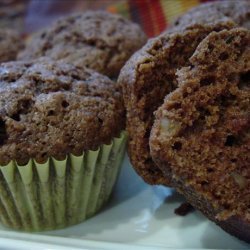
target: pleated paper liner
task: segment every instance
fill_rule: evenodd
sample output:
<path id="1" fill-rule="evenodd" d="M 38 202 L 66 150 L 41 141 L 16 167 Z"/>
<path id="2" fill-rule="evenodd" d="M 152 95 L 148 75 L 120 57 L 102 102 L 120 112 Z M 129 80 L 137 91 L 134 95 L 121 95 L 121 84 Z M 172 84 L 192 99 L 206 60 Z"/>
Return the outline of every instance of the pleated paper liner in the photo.
<path id="1" fill-rule="evenodd" d="M 39 164 L 31 159 L 27 165 L 23 166 L 18 166 L 13 160 L 7 166 L 0 166 L 0 222 L 7 226 L 18 230 L 31 231 L 39 231 L 56 229 L 79 223 L 92 216 L 98 212 L 108 200 L 115 184 L 123 158 L 126 146 L 126 135 L 123 131 L 119 138 L 114 138 L 110 145 L 102 145 L 98 150 L 85 152 L 80 156 L 76 156 L 69 154 L 65 160 L 61 161 L 51 158 L 44 164 Z"/>

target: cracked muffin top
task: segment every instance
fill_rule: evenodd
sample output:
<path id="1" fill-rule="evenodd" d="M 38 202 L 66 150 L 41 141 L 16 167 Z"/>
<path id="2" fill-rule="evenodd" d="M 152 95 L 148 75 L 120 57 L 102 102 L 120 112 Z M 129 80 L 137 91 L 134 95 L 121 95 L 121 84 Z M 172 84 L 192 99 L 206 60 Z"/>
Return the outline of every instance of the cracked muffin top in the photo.
<path id="1" fill-rule="evenodd" d="M 71 153 L 77 155 L 81 154 L 83 150 L 94 150 L 104 143 L 108 144 L 114 136 L 118 136 L 124 125 L 124 111 L 122 99 L 119 88 L 115 83 L 108 78 L 90 69 L 76 66 L 62 62 L 55 62 L 48 58 L 41 58 L 35 61 L 25 61 L 2 63 L 0 66 L 0 164 L 5 165 L 11 160 L 15 160 L 20 164 L 25 164 L 30 158 L 34 158 L 39 162 L 45 162 L 48 157 L 52 156 L 59 160 L 65 158 L 66 154 Z"/>
<path id="2" fill-rule="evenodd" d="M 20 36 L 15 31 L 8 29 L 0 29 L 0 62 L 5 62 L 15 60 L 18 53 L 23 47 L 23 43 Z"/>
<path id="3" fill-rule="evenodd" d="M 67 62 L 72 63 L 75 65 L 84 66 L 91 68 L 105 75 L 112 77 L 117 77 L 121 68 L 130 56 L 146 42 L 146 36 L 138 25 L 118 15 L 111 14 L 104 11 L 89 11 L 82 14 L 75 14 L 59 20 L 50 27 L 48 27 L 33 35 L 27 45 L 25 50 L 19 54 L 19 59 L 31 59 L 46 56 L 56 59 L 62 59 Z"/>
<path id="4" fill-rule="evenodd" d="M 224 19 L 229 19 L 235 22 L 239 26 L 241 26 L 250 29 L 250 1 L 246 0 L 242 0 L 238 1 L 234 0 L 227 0 L 225 1 L 218 1 L 207 3 L 205 3 L 193 8 L 187 12 L 183 15 L 176 19 L 173 25 L 176 28 L 185 28 L 194 24 L 209 24 L 219 22 Z"/>

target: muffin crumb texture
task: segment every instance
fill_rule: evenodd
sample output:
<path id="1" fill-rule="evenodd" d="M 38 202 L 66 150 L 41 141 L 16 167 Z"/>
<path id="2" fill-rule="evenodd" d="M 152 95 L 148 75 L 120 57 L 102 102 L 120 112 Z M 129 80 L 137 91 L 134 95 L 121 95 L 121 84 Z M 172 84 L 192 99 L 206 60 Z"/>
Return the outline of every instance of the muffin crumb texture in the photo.
<path id="1" fill-rule="evenodd" d="M 124 100 L 127 112 L 127 128 L 130 137 L 129 142 L 129 153 L 132 164 L 140 176 L 147 182 L 151 184 L 163 184 L 168 185 L 170 184 L 165 176 L 163 176 L 162 172 L 154 163 L 150 154 L 149 145 L 149 138 L 154 119 L 154 113 L 163 102 L 165 96 L 177 87 L 176 70 L 183 66 L 187 66 L 191 63 L 187 60 L 191 57 L 199 43 L 212 31 L 218 31 L 231 28 L 235 25 L 231 20 L 213 25 L 194 25 L 183 31 L 175 30 L 168 31 L 155 38 L 149 40 L 143 48 L 133 55 L 123 68 L 118 79 L 123 88 Z"/>
<path id="2" fill-rule="evenodd" d="M 249 131 L 250 125 L 250 91 L 249 86 L 250 80 L 249 76 L 250 64 L 250 32 L 242 27 L 209 34 L 199 45 L 190 60 L 191 66 L 184 67 L 177 71 L 179 87 L 165 98 L 165 102 L 156 113 L 156 118 L 150 140 L 151 153 L 156 163 L 166 175 L 172 179 L 172 185 L 178 189 L 196 207 L 200 209 L 211 219 L 217 222 L 227 231 L 245 240 L 250 242 L 250 192 L 250 173 L 249 169 L 250 135 Z M 170 124 L 178 124 L 174 130 Z"/>

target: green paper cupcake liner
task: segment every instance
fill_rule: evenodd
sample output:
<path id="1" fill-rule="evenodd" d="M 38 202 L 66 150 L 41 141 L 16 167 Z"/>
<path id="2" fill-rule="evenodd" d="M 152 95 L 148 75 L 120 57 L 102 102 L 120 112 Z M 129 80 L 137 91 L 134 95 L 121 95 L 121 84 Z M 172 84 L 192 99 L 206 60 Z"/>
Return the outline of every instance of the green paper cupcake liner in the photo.
<path id="1" fill-rule="evenodd" d="M 68 155 L 65 160 L 59 161 L 51 157 L 46 163 L 40 164 L 32 159 L 24 166 L 19 166 L 14 160 L 5 166 L 0 166 L 0 222 L 7 226 L 18 230 L 31 231 L 39 231 L 56 229 L 61 228 L 81 222 L 97 213 L 108 200 L 115 184 L 124 155 L 126 144 L 126 135 L 123 131 L 119 138 L 113 138 L 111 145 L 103 145 L 95 151 L 86 151 L 80 156 Z"/>

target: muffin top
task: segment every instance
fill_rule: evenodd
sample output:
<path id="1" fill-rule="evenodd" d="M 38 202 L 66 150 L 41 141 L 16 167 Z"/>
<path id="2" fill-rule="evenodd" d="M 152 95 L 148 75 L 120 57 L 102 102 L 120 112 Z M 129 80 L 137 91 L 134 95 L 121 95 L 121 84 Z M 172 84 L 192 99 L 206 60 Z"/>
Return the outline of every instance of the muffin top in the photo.
<path id="1" fill-rule="evenodd" d="M 120 16 L 103 11 L 89 11 L 82 14 L 75 14 L 59 20 L 49 27 L 33 35 L 27 45 L 26 49 L 19 54 L 19 59 L 31 59 L 46 56 L 56 59 L 62 59 L 67 62 L 82 66 L 86 66 L 111 77 L 116 77 L 119 73 L 120 69 L 130 56 L 146 42 L 146 36 L 137 24 L 125 19 Z"/>
<path id="2" fill-rule="evenodd" d="M 107 77 L 87 68 L 76 66 L 62 62 L 55 62 L 48 58 L 41 58 L 35 61 L 23 62 L 25 61 L 2 63 L 0 66 L 0 164 L 3 165 L 14 159 L 20 164 L 25 164 L 31 158 L 35 158 L 39 163 L 44 162 L 51 156 L 59 160 L 64 159 L 66 154 L 71 153 L 77 155 L 81 154 L 84 150 L 95 150 L 101 145 L 110 143 L 113 136 L 118 136 L 124 125 L 124 109 L 119 87 Z"/>
<path id="3" fill-rule="evenodd" d="M 23 43 L 20 36 L 15 31 L 8 29 L 0 29 L 0 62 L 3 62 L 15 60 L 18 52 L 23 48 Z"/>
<path id="4" fill-rule="evenodd" d="M 192 9 L 180 17 L 175 21 L 173 25 L 177 28 L 184 28 L 194 24 L 206 24 L 218 22 L 225 18 L 233 20 L 237 25 L 245 27 L 250 29 L 250 1 L 246 0 L 242 0 L 238 1 L 234 0 L 228 0 L 224 1 L 219 1 L 202 4 Z"/>

